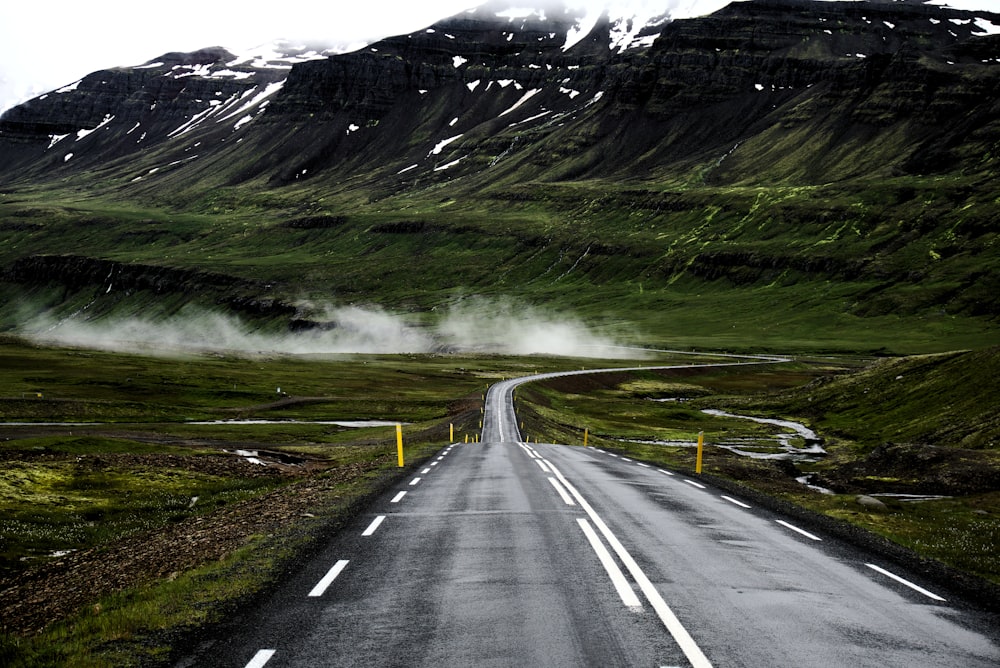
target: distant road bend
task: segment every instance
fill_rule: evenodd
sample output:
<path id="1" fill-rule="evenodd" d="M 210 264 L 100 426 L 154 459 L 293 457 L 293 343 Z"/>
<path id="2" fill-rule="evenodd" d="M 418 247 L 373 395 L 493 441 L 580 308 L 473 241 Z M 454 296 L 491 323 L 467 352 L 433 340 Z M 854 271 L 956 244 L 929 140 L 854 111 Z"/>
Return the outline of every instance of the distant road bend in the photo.
<path id="1" fill-rule="evenodd" d="M 994 617 L 956 600 L 901 568 L 694 479 L 597 449 L 521 442 L 511 397 L 519 384 L 568 374 L 544 374 L 497 382 L 487 393 L 482 443 L 450 445 L 422 469 L 383 496 L 261 607 L 239 617 L 228 636 L 206 641 L 176 665 L 256 668 L 290 666 L 751 666 L 995 667 L 1000 664 L 1000 627 Z M 723 364 L 777 363 L 784 358 L 741 358 Z M 571 374 L 622 371 L 605 369 Z"/>

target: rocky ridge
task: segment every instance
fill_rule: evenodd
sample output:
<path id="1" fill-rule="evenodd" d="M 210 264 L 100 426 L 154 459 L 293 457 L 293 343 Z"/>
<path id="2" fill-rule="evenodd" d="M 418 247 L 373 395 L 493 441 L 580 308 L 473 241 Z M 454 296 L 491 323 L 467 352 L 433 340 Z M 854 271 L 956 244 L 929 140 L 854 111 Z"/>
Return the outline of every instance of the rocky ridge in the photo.
<path id="1" fill-rule="evenodd" d="M 902 131 L 913 138 L 913 149 L 891 158 L 900 168 L 927 172 L 964 156 L 949 154 L 949 147 L 990 146 L 1000 138 L 994 122 L 1000 58 L 1000 15 L 912 4 L 806 2 L 802 0 L 758 0 L 735 3 L 708 17 L 670 22 L 661 18 L 639 28 L 603 17 L 585 36 L 570 39 L 581 18 L 567 11 L 505 12 L 495 3 L 439 22 L 423 31 L 386 39 L 352 53 L 246 60 L 219 48 L 163 56 L 138 67 L 102 71 L 8 111 L 0 120 L 0 146 L 7 157 L 4 181 L 113 165 L 124 187 L 139 191 L 168 172 L 189 172 L 188 185 L 221 165 L 214 155 L 226 154 L 225 180 L 233 184 L 262 176 L 275 184 L 307 179 L 336 179 L 347 170 L 368 172 L 373 180 L 396 182 L 482 173 L 490 164 L 492 180 L 528 166 L 533 178 L 604 177 L 661 171 L 714 154 L 726 162 L 711 176 L 721 182 L 731 181 L 753 166 L 740 163 L 746 142 L 772 141 L 802 131 L 831 130 L 832 139 L 875 143 Z M 558 167 L 568 156 L 556 145 L 618 158 L 592 162 L 572 175 Z M 828 162 L 821 168 L 798 155 L 792 177 L 821 178 L 846 165 Z M 156 146 L 156 165 L 145 161 Z M 961 118 L 954 128 L 942 121 Z"/>

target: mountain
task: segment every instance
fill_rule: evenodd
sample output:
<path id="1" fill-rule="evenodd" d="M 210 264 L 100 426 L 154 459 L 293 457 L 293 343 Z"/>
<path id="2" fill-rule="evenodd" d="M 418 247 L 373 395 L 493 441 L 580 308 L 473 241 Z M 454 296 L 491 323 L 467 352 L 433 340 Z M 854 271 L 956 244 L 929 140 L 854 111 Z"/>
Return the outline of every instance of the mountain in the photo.
<path id="1" fill-rule="evenodd" d="M 101 71 L 10 110 L 0 117 L 0 222 L 2 279 L 0 323 L 15 330 L 23 324 L 26 304 L 59 317 L 93 318 L 142 310 L 167 315 L 193 302 L 295 327 L 320 324 L 316 301 L 373 303 L 425 313 L 469 294 L 507 295 L 658 330 L 669 321 L 673 337 L 735 345 L 808 338 L 846 346 L 934 348 L 995 338 L 1000 308 L 996 175 L 1000 138 L 1000 14 L 956 10 L 915 2 L 810 2 L 803 0 L 751 0 L 699 18 L 585 16 L 568 9 L 525 10 L 495 2 L 350 53 L 330 54 L 286 44 L 268 58 L 240 58 L 222 48 L 166 54 L 138 67 Z"/>

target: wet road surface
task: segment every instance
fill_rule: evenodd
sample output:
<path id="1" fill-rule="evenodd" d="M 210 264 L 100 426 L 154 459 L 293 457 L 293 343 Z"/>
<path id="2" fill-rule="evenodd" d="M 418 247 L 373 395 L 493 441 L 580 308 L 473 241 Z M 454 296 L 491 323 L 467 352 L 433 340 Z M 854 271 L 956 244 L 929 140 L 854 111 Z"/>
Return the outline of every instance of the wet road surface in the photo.
<path id="1" fill-rule="evenodd" d="M 241 615 L 239 632 L 204 644 L 176 665 L 269 668 L 288 666 L 906 666 L 1000 666 L 1000 635 L 995 618 L 960 602 L 908 572 L 694 479 L 591 448 L 521 443 L 508 397 L 519 381 L 505 381 L 489 390 L 482 444 L 453 444 L 382 497 L 260 608 Z"/>

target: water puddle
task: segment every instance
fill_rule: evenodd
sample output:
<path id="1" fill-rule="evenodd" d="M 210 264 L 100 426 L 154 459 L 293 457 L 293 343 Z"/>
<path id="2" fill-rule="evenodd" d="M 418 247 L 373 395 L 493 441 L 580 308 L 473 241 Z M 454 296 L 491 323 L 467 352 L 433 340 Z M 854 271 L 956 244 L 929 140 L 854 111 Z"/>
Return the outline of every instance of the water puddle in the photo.
<path id="1" fill-rule="evenodd" d="M 267 466 L 267 463 L 259 458 L 259 451 L 235 450 L 234 454 L 245 459 L 248 463 Z"/>
<path id="2" fill-rule="evenodd" d="M 944 495 L 914 494 L 892 493 L 873 493 L 869 495 L 876 498 L 891 498 L 903 502 L 914 502 L 929 501 L 953 498 L 952 496 Z"/>
<path id="3" fill-rule="evenodd" d="M 206 425 L 270 425 L 291 424 L 328 425 L 349 428 L 384 427 L 393 427 L 398 424 L 407 425 L 411 423 L 394 421 L 372 420 L 326 421 L 314 421 L 287 419 L 272 420 L 262 419 L 233 419 L 229 420 L 193 421 L 186 421 L 179 424 L 206 426 Z M 38 427 L 101 426 L 108 423 L 96 422 L 0 422 L 0 426 L 17 427 Z"/>
<path id="4" fill-rule="evenodd" d="M 232 419 L 230 420 L 192 421 L 183 423 L 190 425 L 266 425 L 298 424 L 339 426 L 347 428 L 386 427 L 392 427 L 398 424 L 409 424 L 392 421 L 370 420 L 340 421 L 311 421 L 287 419 L 270 420 L 266 419 Z"/>

